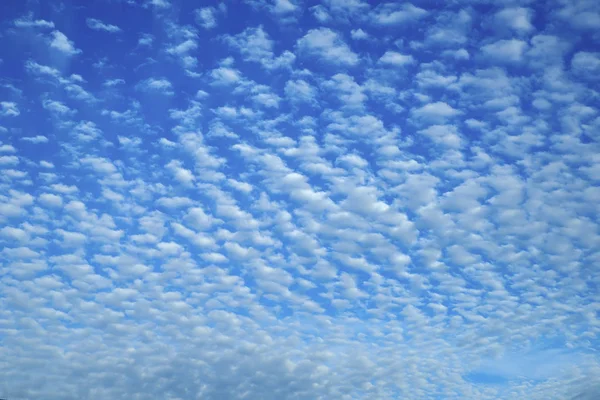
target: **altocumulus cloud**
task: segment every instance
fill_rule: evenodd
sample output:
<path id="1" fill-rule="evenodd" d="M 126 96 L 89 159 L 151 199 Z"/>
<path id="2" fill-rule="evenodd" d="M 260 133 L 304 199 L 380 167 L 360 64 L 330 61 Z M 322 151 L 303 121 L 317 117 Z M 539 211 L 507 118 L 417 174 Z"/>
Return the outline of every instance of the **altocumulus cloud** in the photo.
<path id="1" fill-rule="evenodd" d="M 600 385 L 599 333 L 600 231 L 600 121 L 598 98 L 600 9 L 595 1 L 505 2 L 381 2 L 326 0 L 317 5 L 295 0 L 229 2 L 146 0 L 103 2 L 102 7 L 48 1 L 48 7 L 28 7 L 28 1 L 0 6 L 0 73 L 0 397 L 11 399 L 322 399 L 596 399 Z"/>

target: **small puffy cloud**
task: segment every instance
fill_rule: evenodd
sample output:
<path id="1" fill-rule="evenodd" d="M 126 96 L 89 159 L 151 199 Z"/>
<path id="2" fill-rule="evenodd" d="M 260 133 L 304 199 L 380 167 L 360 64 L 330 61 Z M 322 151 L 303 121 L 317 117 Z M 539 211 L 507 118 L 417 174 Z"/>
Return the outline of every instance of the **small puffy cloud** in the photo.
<path id="1" fill-rule="evenodd" d="M 315 87 L 314 87 L 304 80 L 300 79 L 298 80 L 291 80 L 286 83 L 284 90 L 285 94 L 289 100 L 293 103 L 307 103 L 311 104 L 316 103 L 316 97 L 317 93 Z"/>
<path id="2" fill-rule="evenodd" d="M 198 47 L 196 41 L 192 39 L 188 39 L 174 46 L 170 47 L 166 50 L 169 54 L 181 56 L 186 54 L 190 51 L 194 50 Z"/>
<path id="3" fill-rule="evenodd" d="M 145 7 L 151 6 L 157 9 L 167 9 L 171 7 L 171 3 L 167 0 L 148 0 L 145 6 L 147 6 Z"/>
<path id="4" fill-rule="evenodd" d="M 528 33 L 535 29 L 531 23 L 532 13 L 531 9 L 520 7 L 511 7 L 498 11 L 494 16 L 494 21 L 496 26 L 500 29 L 504 29 L 509 28 L 518 33 Z"/>
<path id="5" fill-rule="evenodd" d="M 88 27 L 93 30 L 98 31 L 104 31 L 110 33 L 117 33 L 121 31 L 121 30 L 118 26 L 110 24 L 107 24 L 97 19 L 93 18 L 87 18 L 86 22 Z"/>
<path id="6" fill-rule="evenodd" d="M 256 104 L 258 104 L 268 108 L 279 108 L 279 103 L 281 99 L 279 96 L 273 93 L 259 93 L 252 96 L 252 101 Z"/>
<path id="7" fill-rule="evenodd" d="M 262 25 L 254 28 L 247 28 L 239 34 L 234 36 L 231 36 L 226 39 L 228 43 L 239 50 L 242 56 L 245 61 L 262 62 L 260 60 L 273 58 L 273 41 L 264 29 Z"/>
<path id="8" fill-rule="evenodd" d="M 27 142 L 35 144 L 47 143 L 49 140 L 46 136 L 40 135 L 35 135 L 37 136 L 29 137 L 22 137 L 21 140 Z"/>
<path id="9" fill-rule="evenodd" d="M 361 0 L 326 0 L 323 2 L 329 10 L 328 14 L 334 19 L 347 22 L 353 19 L 363 17 L 370 9 L 368 2 Z"/>
<path id="10" fill-rule="evenodd" d="M 20 115 L 20 113 L 19 108 L 18 108 L 16 103 L 12 102 L 9 102 L 3 101 L 1 102 L 0 103 L 0 116 L 5 117 L 15 117 L 19 115 Z"/>
<path id="11" fill-rule="evenodd" d="M 114 87 L 120 85 L 122 85 L 126 83 L 125 80 L 118 78 L 114 79 L 110 79 L 106 80 L 103 84 L 103 86 L 108 87 Z"/>
<path id="12" fill-rule="evenodd" d="M 24 242 L 29 240 L 30 236 L 28 232 L 22 229 L 7 226 L 0 229 L 0 237 L 4 239 L 11 240 L 19 242 Z"/>
<path id="13" fill-rule="evenodd" d="M 225 40 L 239 51 L 244 61 L 258 62 L 266 69 L 284 68 L 289 66 L 295 61 L 295 55 L 287 50 L 276 58 L 273 50 L 274 42 L 269 35 L 264 29 L 261 24 L 257 27 L 253 27 L 247 28 L 242 32 L 234 36 L 227 36 Z"/>
<path id="14" fill-rule="evenodd" d="M 452 148 L 458 148 L 462 147 L 462 140 L 460 136 L 457 131 L 457 127 L 453 125 L 433 125 L 423 130 L 419 131 L 419 133 L 428 137 L 434 142 L 441 145 Z"/>
<path id="15" fill-rule="evenodd" d="M 465 9 L 455 12 L 446 11 L 437 15 L 435 23 L 427 29 L 424 44 L 429 47 L 430 46 L 440 47 L 444 48 L 462 46 L 468 41 L 469 36 L 472 32 L 472 15 Z"/>
<path id="16" fill-rule="evenodd" d="M 102 174 L 111 174 L 117 171 L 115 166 L 110 160 L 101 157 L 87 156 L 82 159 L 81 162 L 82 164 L 90 167 L 95 171 Z"/>
<path id="17" fill-rule="evenodd" d="M 552 35 L 545 35 L 543 34 L 532 37 L 530 41 L 531 45 L 530 49 L 526 53 L 529 62 L 532 66 L 541 67 L 549 65 L 562 65 L 565 54 L 571 49 L 572 45 L 568 40 Z"/>
<path id="18" fill-rule="evenodd" d="M 42 103 L 44 109 L 45 109 L 56 115 L 65 116 L 75 114 L 76 110 L 71 109 L 63 103 L 59 101 L 55 100 L 45 99 Z"/>
<path id="19" fill-rule="evenodd" d="M 600 11 L 597 6 L 597 2 L 593 0 L 589 1 L 582 1 L 564 2 L 564 7 L 556 13 L 556 16 L 569 24 L 579 30 L 596 30 L 600 29 Z"/>
<path id="20" fill-rule="evenodd" d="M 220 67 L 211 71 L 211 76 L 213 80 L 211 83 L 218 86 L 226 86 L 234 84 L 241 80 L 241 76 L 239 71 L 235 69 L 227 67 Z"/>
<path id="21" fill-rule="evenodd" d="M 174 94 L 171 82 L 164 78 L 149 78 L 142 81 L 136 85 L 137 89 L 142 91 L 158 93 L 164 94 L 170 96 Z"/>
<path id="22" fill-rule="evenodd" d="M 143 32 L 140 36 L 140 38 L 138 40 L 138 45 L 140 46 L 147 47 L 151 47 L 153 43 L 154 39 L 154 36 L 150 34 L 144 33 Z"/>
<path id="23" fill-rule="evenodd" d="M 336 94 L 338 98 L 345 108 L 354 109 L 362 109 L 367 98 L 364 88 L 356 82 L 353 77 L 346 74 L 338 73 L 329 80 L 323 83 L 323 88 L 331 91 Z"/>
<path id="24" fill-rule="evenodd" d="M 328 22 L 331 18 L 331 17 L 327 10 L 324 6 L 319 4 L 310 8 L 310 10 L 315 19 L 317 19 L 320 23 L 324 23 Z"/>
<path id="25" fill-rule="evenodd" d="M 196 15 L 196 22 L 205 29 L 212 29 L 217 26 L 216 13 L 216 9 L 213 7 L 204 7 L 195 11 Z"/>
<path id="26" fill-rule="evenodd" d="M 173 209 L 187 207 L 191 206 L 194 202 L 192 200 L 186 197 L 162 197 L 156 201 L 157 206 L 158 205 L 166 208 Z"/>
<path id="27" fill-rule="evenodd" d="M 74 43 L 68 39 L 66 35 L 59 31 L 56 30 L 51 33 L 52 38 L 50 42 L 50 47 L 56 49 L 62 53 L 70 56 L 75 55 L 81 53 L 81 50 L 74 47 Z"/>
<path id="28" fill-rule="evenodd" d="M 195 179 L 194 175 L 190 170 L 183 168 L 182 163 L 178 160 L 171 160 L 166 166 L 167 169 L 171 171 L 176 181 L 180 183 L 185 186 L 192 186 Z"/>
<path id="29" fill-rule="evenodd" d="M 5 145 L 0 145 L 0 153 L 15 153 L 16 151 L 16 150 L 12 145 L 4 144 Z"/>
<path id="30" fill-rule="evenodd" d="M 13 166 L 18 164 L 19 162 L 19 158 L 16 156 L 0 156 L 0 166 Z"/>
<path id="31" fill-rule="evenodd" d="M 57 208 L 62 206 L 63 202 L 62 197 L 59 196 L 54 194 L 48 193 L 42 193 L 38 198 L 38 202 L 43 205 L 49 207 Z"/>
<path id="32" fill-rule="evenodd" d="M 386 51 L 383 55 L 379 60 L 379 63 L 399 67 L 415 63 L 415 60 L 412 55 L 406 55 L 393 51 Z"/>
<path id="33" fill-rule="evenodd" d="M 571 68 L 574 74 L 580 77 L 591 80 L 600 80 L 600 53 L 596 52 L 583 52 L 583 51 L 575 54 L 572 59 L 571 64 Z"/>
<path id="34" fill-rule="evenodd" d="M 351 35 L 352 39 L 357 40 L 364 40 L 369 38 L 369 35 L 363 30 L 359 28 L 358 29 L 354 29 L 351 31 Z"/>
<path id="35" fill-rule="evenodd" d="M 442 121 L 446 119 L 454 117 L 461 114 L 462 112 L 453 108 L 448 104 L 444 102 L 436 102 L 427 104 L 419 108 L 412 110 L 411 114 L 419 120 L 426 121 Z"/>
<path id="36" fill-rule="evenodd" d="M 271 12 L 276 15 L 280 16 L 292 13 L 298 10 L 298 6 L 290 0 L 273 0 L 273 4 L 271 8 Z"/>
<path id="37" fill-rule="evenodd" d="M 34 20 L 31 13 L 27 15 L 14 20 L 14 25 L 19 28 L 47 28 L 51 29 L 55 27 L 54 22 L 48 21 L 42 19 Z"/>
<path id="38" fill-rule="evenodd" d="M 493 43 L 482 46 L 481 49 L 482 55 L 487 59 L 497 63 L 515 63 L 521 61 L 525 52 L 529 45 L 524 41 L 516 39 L 511 39 L 509 40 L 500 40 Z"/>
<path id="39" fill-rule="evenodd" d="M 409 23 L 413 23 L 424 17 L 429 13 L 425 10 L 408 3 L 384 3 L 375 8 L 371 13 L 371 19 L 374 24 L 384 26 L 391 26 Z"/>
<path id="40" fill-rule="evenodd" d="M 441 53 L 445 57 L 452 58 L 456 60 L 470 60 L 470 55 L 469 53 L 466 49 L 463 48 L 456 50 L 446 50 Z"/>
<path id="41" fill-rule="evenodd" d="M 353 66 L 359 63 L 359 58 L 342 39 L 339 34 L 328 28 L 320 28 L 316 29 L 311 29 L 305 36 L 298 40 L 297 44 L 298 50 L 302 53 L 321 59 L 331 64 L 342 66 Z"/>
<path id="42" fill-rule="evenodd" d="M 165 138 L 161 138 L 158 142 L 161 146 L 168 148 L 173 148 L 177 146 L 177 143 L 169 140 Z"/>
<path id="43" fill-rule="evenodd" d="M 194 207 L 189 209 L 184 218 L 184 222 L 189 226 L 196 229 L 201 231 L 210 228 L 213 224 L 213 218 L 205 213 L 203 209 L 199 207 Z"/>

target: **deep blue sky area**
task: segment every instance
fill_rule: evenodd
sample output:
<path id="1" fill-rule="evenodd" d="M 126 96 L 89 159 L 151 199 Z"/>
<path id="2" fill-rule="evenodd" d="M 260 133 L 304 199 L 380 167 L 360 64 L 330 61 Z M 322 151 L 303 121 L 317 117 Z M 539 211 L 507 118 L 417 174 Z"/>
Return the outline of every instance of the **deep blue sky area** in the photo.
<path id="1" fill-rule="evenodd" d="M 600 3 L 590 0 L 369 2 L 362 0 L 243 0 L 218 2 L 166 0 L 7 1 L 0 4 L 0 397 L 10 399 L 326 400 L 377 399 L 595 399 L 600 390 L 599 340 L 600 216 Z"/>

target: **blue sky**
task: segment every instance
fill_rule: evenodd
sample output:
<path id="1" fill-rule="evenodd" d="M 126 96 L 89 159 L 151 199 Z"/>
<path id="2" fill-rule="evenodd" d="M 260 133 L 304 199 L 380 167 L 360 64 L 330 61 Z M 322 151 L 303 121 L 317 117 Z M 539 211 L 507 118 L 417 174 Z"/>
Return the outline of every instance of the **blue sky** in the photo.
<path id="1" fill-rule="evenodd" d="M 0 397 L 11 399 L 523 399 L 592 399 L 599 392 L 600 172 L 600 5 L 593 0 L 368 2 L 361 0 L 246 0 L 215 2 L 164 0 L 7 1 L 0 8 Z"/>

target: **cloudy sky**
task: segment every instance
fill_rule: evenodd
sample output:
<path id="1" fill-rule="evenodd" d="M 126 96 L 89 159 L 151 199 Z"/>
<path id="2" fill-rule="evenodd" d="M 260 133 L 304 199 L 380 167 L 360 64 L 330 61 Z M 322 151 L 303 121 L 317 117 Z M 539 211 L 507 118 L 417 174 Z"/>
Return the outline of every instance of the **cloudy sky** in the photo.
<path id="1" fill-rule="evenodd" d="M 222 2 L 170 0 L 3 0 L 0 11 L 0 399 L 316 400 L 341 399 L 593 399 L 600 390 L 600 112 L 600 3 L 594 0 L 503 1 L 479 0 L 372 2 L 361 0 L 231 0 Z"/>

